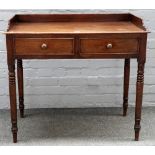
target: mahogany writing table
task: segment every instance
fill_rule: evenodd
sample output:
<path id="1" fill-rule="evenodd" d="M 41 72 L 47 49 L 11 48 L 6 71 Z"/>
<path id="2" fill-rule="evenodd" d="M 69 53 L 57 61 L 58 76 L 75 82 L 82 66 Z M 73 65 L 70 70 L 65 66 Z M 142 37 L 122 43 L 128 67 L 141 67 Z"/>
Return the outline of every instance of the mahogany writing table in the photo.
<path id="1" fill-rule="evenodd" d="M 13 142 L 17 142 L 17 114 L 16 91 L 15 62 L 17 59 L 17 75 L 18 79 L 19 101 L 20 116 L 24 118 L 24 102 L 23 79 L 23 74 L 22 59 L 91 59 L 98 59 L 117 58 L 125 60 L 124 67 L 124 84 L 123 107 L 123 115 L 125 116 L 127 112 L 128 102 L 129 77 L 130 73 L 130 58 L 137 59 L 138 64 L 136 90 L 135 123 L 134 127 L 135 131 L 135 140 L 139 140 L 142 100 L 143 92 L 144 70 L 144 66 L 146 59 L 146 52 L 147 32 L 141 19 L 131 14 L 29 14 L 25 15 L 16 15 L 10 20 L 8 29 L 6 33 L 7 51 L 7 58 L 9 74 L 9 85 L 10 99 L 11 117 L 13 138 Z"/>

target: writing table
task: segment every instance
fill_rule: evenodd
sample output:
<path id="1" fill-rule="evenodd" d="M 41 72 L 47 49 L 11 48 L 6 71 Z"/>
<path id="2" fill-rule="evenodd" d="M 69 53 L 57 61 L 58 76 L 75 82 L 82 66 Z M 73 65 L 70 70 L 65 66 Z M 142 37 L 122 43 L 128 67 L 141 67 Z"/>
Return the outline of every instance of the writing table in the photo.
<path id="1" fill-rule="evenodd" d="M 123 106 L 123 115 L 126 116 L 128 104 L 128 91 L 129 87 L 130 65 L 130 59 L 132 58 L 137 59 L 138 66 L 137 73 L 136 92 L 135 115 L 135 123 L 134 127 L 135 131 L 135 140 L 139 139 L 140 124 L 143 92 L 144 70 L 144 66 L 146 59 L 146 50 L 147 34 L 148 32 L 143 25 L 142 19 L 128 13 L 126 14 L 31 14 L 15 15 L 9 22 L 8 30 L 5 32 L 7 45 L 7 58 L 9 74 L 9 85 L 10 101 L 11 117 L 13 138 L 13 142 L 17 142 L 17 114 L 16 91 L 16 86 L 15 63 L 17 59 L 17 70 L 19 98 L 20 117 L 24 117 L 24 102 L 23 79 L 23 71 L 22 60 L 25 59 L 108 59 L 106 58 L 115 59 L 125 59 L 124 68 L 124 83 Z"/>

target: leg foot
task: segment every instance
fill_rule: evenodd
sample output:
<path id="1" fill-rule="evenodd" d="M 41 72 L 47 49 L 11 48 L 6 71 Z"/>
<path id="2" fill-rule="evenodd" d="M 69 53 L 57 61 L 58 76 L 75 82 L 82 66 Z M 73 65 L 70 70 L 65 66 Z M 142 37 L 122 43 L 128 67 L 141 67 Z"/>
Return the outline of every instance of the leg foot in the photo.
<path id="1" fill-rule="evenodd" d="M 17 133 L 13 133 L 13 143 L 17 143 Z"/>
<path id="2" fill-rule="evenodd" d="M 134 128 L 135 132 L 135 141 L 138 141 L 139 139 L 140 127 L 141 129 L 140 124 L 140 120 L 137 120 L 136 119 Z"/>
<path id="3" fill-rule="evenodd" d="M 139 131 L 135 131 L 135 141 L 139 141 Z"/>
<path id="4" fill-rule="evenodd" d="M 12 127 L 13 141 L 15 143 L 17 143 L 17 133 L 18 129 L 17 126 L 17 122 L 16 121 L 12 121 Z"/>

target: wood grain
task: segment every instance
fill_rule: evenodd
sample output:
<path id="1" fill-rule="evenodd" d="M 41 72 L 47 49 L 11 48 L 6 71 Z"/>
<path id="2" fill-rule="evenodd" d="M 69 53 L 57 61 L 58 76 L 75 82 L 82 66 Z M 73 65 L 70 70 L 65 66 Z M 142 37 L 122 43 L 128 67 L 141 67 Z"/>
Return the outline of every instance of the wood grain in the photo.
<path id="1" fill-rule="evenodd" d="M 17 38 L 16 40 L 15 38 L 15 43 L 16 55 L 74 55 L 74 39 L 72 38 Z M 46 45 L 46 48 L 42 48 L 43 43 L 44 44 Z"/>
<path id="2" fill-rule="evenodd" d="M 23 64 L 21 59 L 17 59 L 17 71 L 18 83 L 18 87 L 19 101 L 20 116 L 22 119 L 24 116 L 24 87 L 23 82 L 24 84 L 23 79 Z"/>
<path id="3" fill-rule="evenodd" d="M 6 36 L 7 52 L 8 52 L 7 55 L 8 69 L 9 85 L 9 90 L 10 104 L 11 120 L 12 125 L 11 129 L 13 137 L 13 142 L 16 143 L 17 141 L 17 133 L 18 129 L 17 124 L 17 110 L 16 93 L 16 81 L 15 66 L 15 62 L 13 50 L 13 37 L 12 35 L 8 35 Z"/>
<path id="4" fill-rule="evenodd" d="M 95 53 L 93 54 L 98 53 L 102 54 L 105 53 L 121 53 L 119 54 L 124 53 L 137 53 L 138 51 L 138 40 L 136 39 L 118 39 L 112 38 L 100 39 L 96 38 L 98 39 L 88 38 L 90 39 L 80 39 L 80 45 L 81 49 L 80 52 L 83 53 Z M 108 49 L 107 46 L 109 44 L 113 45 L 112 46 L 112 48 Z"/>
<path id="5" fill-rule="evenodd" d="M 29 34 L 42 34 L 40 33 L 46 34 L 50 34 L 48 33 L 55 34 L 70 34 L 93 33 L 144 33 L 145 31 L 134 24 L 131 22 L 127 21 L 125 22 L 84 22 L 52 22 L 38 23 L 40 22 L 34 23 L 30 23 L 26 22 L 22 23 L 15 23 L 12 27 L 7 33 L 18 34 L 22 33 Z"/>
<path id="6" fill-rule="evenodd" d="M 127 115 L 128 103 L 128 97 L 129 87 L 130 73 L 130 59 L 125 59 L 124 64 L 124 80 L 123 95 L 123 116 L 126 116 Z"/>

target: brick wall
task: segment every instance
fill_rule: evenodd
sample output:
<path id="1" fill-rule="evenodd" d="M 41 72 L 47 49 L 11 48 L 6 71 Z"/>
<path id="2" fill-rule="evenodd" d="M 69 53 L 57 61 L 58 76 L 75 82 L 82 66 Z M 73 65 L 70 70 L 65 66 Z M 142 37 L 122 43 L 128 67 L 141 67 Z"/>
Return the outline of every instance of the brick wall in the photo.
<path id="1" fill-rule="evenodd" d="M 122 105 L 123 76 L 123 72 L 124 60 L 39 60 L 24 60 L 23 67 L 24 65 L 25 85 L 25 104 L 26 108 L 37 108 L 60 107 L 113 107 Z M 155 20 L 154 16 L 155 14 L 155 10 L 34 10 L 0 10 L 0 31 L 6 30 L 8 19 L 16 13 L 88 13 L 121 12 L 130 12 L 134 14 L 143 18 L 146 26 L 151 32 L 149 35 L 147 49 L 147 59 L 145 71 L 145 80 L 144 95 L 143 106 L 150 106 L 155 105 Z M 0 109 L 7 108 L 9 107 L 8 84 L 7 68 L 6 59 L 6 51 L 5 36 L 0 33 Z M 137 64 L 136 60 L 131 60 L 131 73 L 129 103 L 130 106 L 134 105 L 135 99 L 136 68 Z"/>

